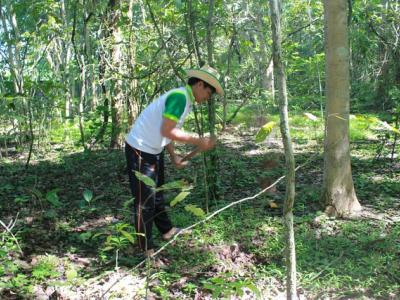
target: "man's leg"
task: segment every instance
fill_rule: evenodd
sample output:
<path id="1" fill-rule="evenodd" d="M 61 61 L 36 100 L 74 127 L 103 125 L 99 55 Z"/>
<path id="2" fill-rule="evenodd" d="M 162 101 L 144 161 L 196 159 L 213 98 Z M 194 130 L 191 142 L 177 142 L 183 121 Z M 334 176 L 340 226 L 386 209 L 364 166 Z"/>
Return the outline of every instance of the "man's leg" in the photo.
<path id="1" fill-rule="evenodd" d="M 152 237 L 152 233 L 153 217 L 155 212 L 154 191 L 136 178 L 134 171 L 138 171 L 156 181 L 156 160 L 154 156 L 142 153 L 138 150 L 134 149 L 126 143 L 126 150 L 125 148 L 130 186 L 132 194 L 135 198 L 134 203 L 134 207 L 135 227 L 140 248 L 145 251 L 149 250 L 154 248 Z"/>
<path id="2" fill-rule="evenodd" d="M 162 191 L 156 192 L 155 203 L 155 213 L 154 220 L 157 227 L 160 232 L 164 234 L 170 231 L 173 227 L 171 222 L 166 211 L 165 206 L 164 196 Z M 162 186 L 165 182 L 164 177 L 164 152 L 162 152 L 159 157 L 158 163 L 157 165 L 158 169 L 157 186 L 158 187 Z"/>

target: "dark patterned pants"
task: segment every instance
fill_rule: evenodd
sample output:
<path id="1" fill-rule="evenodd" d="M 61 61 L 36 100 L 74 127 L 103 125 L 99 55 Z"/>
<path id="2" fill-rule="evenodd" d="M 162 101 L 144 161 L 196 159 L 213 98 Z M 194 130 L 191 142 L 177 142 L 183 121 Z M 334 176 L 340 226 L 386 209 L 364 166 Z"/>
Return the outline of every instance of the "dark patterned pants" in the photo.
<path id="1" fill-rule="evenodd" d="M 173 226 L 169 218 L 165 209 L 164 197 L 162 192 L 155 193 L 154 189 L 140 181 L 136 178 L 134 171 L 138 171 L 143 174 L 153 179 L 158 187 L 164 184 L 164 151 L 156 155 L 143 152 L 132 147 L 126 143 L 125 150 L 131 191 L 135 199 L 134 204 L 135 229 L 136 229 L 139 245 L 142 250 L 149 250 L 154 248 L 152 236 L 152 232 L 153 222 L 162 234 L 167 233 Z"/>

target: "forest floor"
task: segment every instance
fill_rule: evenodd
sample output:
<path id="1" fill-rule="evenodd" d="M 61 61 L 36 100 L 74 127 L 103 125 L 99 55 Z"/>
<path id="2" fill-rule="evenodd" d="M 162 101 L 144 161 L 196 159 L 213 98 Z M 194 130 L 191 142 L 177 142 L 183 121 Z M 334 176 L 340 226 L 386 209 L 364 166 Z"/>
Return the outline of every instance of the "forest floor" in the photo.
<path id="1" fill-rule="evenodd" d="M 128 185 L 123 151 L 100 150 L 86 153 L 64 145 L 52 145 L 49 149 L 36 157 L 28 170 L 24 169 L 25 156 L 11 156 L 0 162 L 0 219 L 2 223 L 0 246 L 0 299 L 144 299 L 286 299 L 285 290 L 284 228 L 282 222 L 282 207 L 285 191 L 285 180 L 281 181 L 256 198 L 231 207 L 193 229 L 192 234 L 179 236 L 175 242 L 167 247 L 152 261 L 137 268 L 142 258 L 131 242 L 134 231 L 132 227 L 132 201 Z M 366 141 L 352 144 L 352 166 L 354 182 L 363 211 L 356 217 L 341 219 L 328 218 L 321 212 L 320 199 L 323 170 L 323 156 L 315 140 L 294 139 L 296 164 L 301 165 L 296 174 L 295 226 L 298 284 L 298 294 L 301 299 L 400 299 L 400 158 L 390 159 L 384 150 L 379 158 L 375 158 L 378 143 Z M 220 135 L 217 151 L 219 157 L 218 186 L 219 200 L 208 203 L 210 213 L 240 199 L 254 195 L 284 175 L 285 165 L 281 143 L 274 133 L 264 143 L 254 144 L 255 131 L 232 127 Z M 167 162 L 167 181 L 183 179 L 195 186 L 185 200 L 169 211 L 175 225 L 184 228 L 201 220 L 183 208 L 187 203 L 205 208 L 202 156 L 197 156 L 187 169 L 178 172 Z M 161 247 L 164 243 L 155 229 L 155 240 Z M 165 198 L 173 200 L 177 191 L 168 191 Z"/>

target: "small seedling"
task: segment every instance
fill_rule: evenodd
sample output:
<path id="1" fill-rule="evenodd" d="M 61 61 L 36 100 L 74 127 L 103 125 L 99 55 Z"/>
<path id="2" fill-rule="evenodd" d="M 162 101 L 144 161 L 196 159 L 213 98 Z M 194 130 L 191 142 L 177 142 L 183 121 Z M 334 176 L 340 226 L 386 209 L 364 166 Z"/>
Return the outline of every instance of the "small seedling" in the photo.
<path id="1" fill-rule="evenodd" d="M 81 200 L 80 204 L 80 208 L 83 208 L 90 207 L 90 210 L 93 210 L 97 209 L 92 206 L 95 201 L 104 197 L 104 195 L 99 195 L 94 197 L 93 193 L 91 190 L 87 189 L 83 192 L 83 200 Z"/>

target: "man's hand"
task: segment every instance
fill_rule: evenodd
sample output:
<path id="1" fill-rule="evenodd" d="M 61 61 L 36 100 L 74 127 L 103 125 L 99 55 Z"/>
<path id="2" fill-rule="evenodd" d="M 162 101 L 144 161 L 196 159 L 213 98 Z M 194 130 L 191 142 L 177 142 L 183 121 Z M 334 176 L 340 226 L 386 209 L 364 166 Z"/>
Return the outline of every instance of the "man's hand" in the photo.
<path id="1" fill-rule="evenodd" d="M 175 155 L 174 158 L 173 162 L 174 166 L 178 169 L 182 169 L 188 165 L 188 161 L 183 161 L 181 156 Z"/>
<path id="2" fill-rule="evenodd" d="M 216 138 L 214 137 L 209 137 L 211 138 L 205 137 L 201 137 L 200 139 L 199 137 L 199 142 L 197 143 L 197 147 L 202 151 L 206 151 L 211 149 L 215 146 L 216 142 Z"/>
<path id="3" fill-rule="evenodd" d="M 209 150 L 215 146 L 216 142 L 216 137 L 196 137 L 190 134 L 186 133 L 181 129 L 176 127 L 176 122 L 167 118 L 163 118 L 163 123 L 161 128 L 161 132 L 162 136 L 166 137 L 174 141 L 190 144 L 197 146 L 201 151 L 205 151 Z"/>

